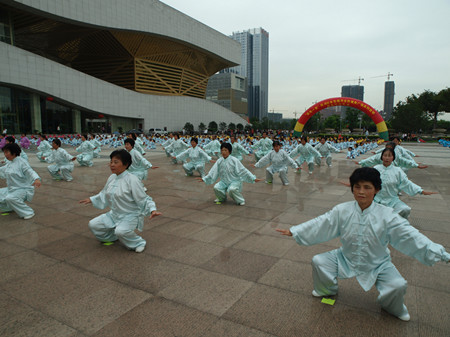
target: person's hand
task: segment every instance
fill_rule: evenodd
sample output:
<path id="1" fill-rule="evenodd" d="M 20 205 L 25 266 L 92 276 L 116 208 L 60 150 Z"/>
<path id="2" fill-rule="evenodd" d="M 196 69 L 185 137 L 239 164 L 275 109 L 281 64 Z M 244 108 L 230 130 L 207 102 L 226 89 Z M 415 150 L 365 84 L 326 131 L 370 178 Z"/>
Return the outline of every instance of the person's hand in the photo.
<path id="1" fill-rule="evenodd" d="M 84 204 L 86 205 L 92 203 L 91 199 L 89 198 L 85 199 L 79 201 L 80 204 Z"/>
<path id="2" fill-rule="evenodd" d="M 45 160 L 45 157 L 43 156 L 40 157 L 42 158 L 40 159 Z"/>
<path id="3" fill-rule="evenodd" d="M 211 160 L 210 163 L 216 163 L 216 160 Z"/>
<path id="4" fill-rule="evenodd" d="M 176 160 L 176 157 L 175 156 L 171 156 L 173 157 L 171 158 Z"/>
<path id="5" fill-rule="evenodd" d="M 33 182 L 32 186 L 37 187 L 35 188 L 39 188 L 41 185 L 41 181 L 38 179 L 37 179 Z"/>
<path id="6" fill-rule="evenodd" d="M 352 185 L 348 182 L 344 181 L 339 181 L 339 183 L 348 187 L 349 187 Z"/>
<path id="7" fill-rule="evenodd" d="M 360 165 L 358 161 L 353 161 L 356 165 Z"/>
<path id="8" fill-rule="evenodd" d="M 255 183 L 262 181 L 262 179 L 257 179 L 259 178 L 255 179 Z"/>
<path id="9" fill-rule="evenodd" d="M 275 229 L 275 230 L 283 235 L 288 236 L 292 236 L 292 234 L 289 229 Z"/>
<path id="10" fill-rule="evenodd" d="M 154 166 L 152 166 L 151 169 L 156 169 L 160 167 Z"/>
<path id="11" fill-rule="evenodd" d="M 250 166 L 256 168 L 255 164 L 250 164 Z"/>
<path id="12" fill-rule="evenodd" d="M 152 211 L 150 216 L 150 220 L 151 219 L 157 216 L 162 215 L 162 213 L 158 211 Z"/>
<path id="13" fill-rule="evenodd" d="M 74 157 L 70 160 L 73 161 L 74 161 L 78 158 Z"/>
<path id="14" fill-rule="evenodd" d="M 425 195 L 440 194 L 438 192 L 426 191 L 422 191 L 422 194 Z"/>
<path id="15" fill-rule="evenodd" d="M 423 169 L 428 168 L 428 165 L 424 165 L 420 164 L 418 166 L 419 169 Z"/>
<path id="16" fill-rule="evenodd" d="M 199 182 L 204 182 L 203 179 L 204 178 L 198 177 L 194 178 Z"/>

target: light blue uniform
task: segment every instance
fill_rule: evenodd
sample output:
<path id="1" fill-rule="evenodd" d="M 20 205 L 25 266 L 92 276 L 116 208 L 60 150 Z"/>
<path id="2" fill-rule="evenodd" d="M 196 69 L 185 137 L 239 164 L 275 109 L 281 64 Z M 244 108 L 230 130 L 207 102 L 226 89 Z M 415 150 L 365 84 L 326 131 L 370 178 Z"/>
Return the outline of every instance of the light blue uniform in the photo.
<path id="1" fill-rule="evenodd" d="M 226 159 L 222 157 L 218 159 L 216 163 L 212 167 L 207 176 L 203 177 L 203 181 L 208 185 L 213 183 L 220 177 L 220 181 L 214 186 L 214 191 L 218 202 L 222 202 L 225 201 L 227 197 L 226 195 L 227 191 L 229 195 L 238 205 L 245 205 L 245 200 L 242 195 L 242 182 L 254 183 L 256 178 L 249 170 L 245 168 L 241 162 L 236 158 L 230 155 Z"/>
<path id="2" fill-rule="evenodd" d="M 216 139 L 214 139 L 203 147 L 204 151 L 209 155 L 211 156 L 215 156 L 219 157 L 220 155 L 221 150 L 220 149 L 221 143 Z"/>
<path id="3" fill-rule="evenodd" d="M 144 158 L 140 152 L 133 148 L 130 152 L 129 152 L 132 158 L 132 163 L 128 169 L 128 171 L 132 174 L 136 176 L 141 180 L 146 180 L 148 175 L 148 169 L 152 167 L 152 165 L 148 160 Z"/>
<path id="4" fill-rule="evenodd" d="M 99 209 L 104 209 L 109 206 L 110 211 L 95 218 L 89 222 L 89 227 L 98 240 L 103 242 L 120 240 L 128 249 L 134 250 L 138 247 L 146 245 L 146 241 L 141 237 L 135 233 L 135 229 L 143 230 L 144 217 L 150 215 L 152 211 L 156 211 L 156 206 L 151 197 L 147 195 L 141 182 L 136 176 L 126 171 L 119 175 L 113 174 L 109 177 L 105 186 L 101 192 L 94 196 L 90 197 L 93 206 Z"/>
<path id="5" fill-rule="evenodd" d="M 319 152 L 312 147 L 309 143 L 305 143 L 305 145 L 301 144 L 300 144 L 289 154 L 291 158 L 294 158 L 299 155 L 299 157 L 295 160 L 300 168 L 305 161 L 309 164 L 308 165 L 309 173 L 312 173 L 314 169 L 314 158 L 319 158 L 319 160 L 321 156 Z"/>
<path id="6" fill-rule="evenodd" d="M 316 145 L 314 149 L 318 151 L 320 153 L 321 157 L 325 157 L 327 165 L 330 167 L 332 166 L 332 160 L 331 153 L 339 153 L 340 151 L 330 144 L 326 142 L 324 144 L 320 143 Z M 321 165 L 321 159 L 320 157 L 316 157 L 316 163 L 317 165 Z"/>
<path id="7" fill-rule="evenodd" d="M 291 233 L 298 244 L 307 246 L 325 242 L 339 237 L 343 247 L 314 256 L 312 262 L 313 271 L 314 289 L 317 294 L 324 296 L 337 294 L 338 290 L 338 278 L 344 279 L 355 277 L 365 291 L 369 291 L 374 284 L 379 292 L 378 301 L 386 311 L 398 317 L 408 313 L 404 300 L 407 286 L 407 282 L 400 274 L 391 261 L 390 252 L 388 248 L 389 244 L 404 254 L 408 255 L 427 265 L 433 265 L 439 261 L 449 261 L 450 256 L 441 245 L 434 243 L 426 237 L 390 208 L 373 202 L 368 208 L 362 211 L 355 200 L 337 205 L 330 211 L 314 219 L 290 228 Z"/>
<path id="8" fill-rule="evenodd" d="M 298 168 L 297 163 L 283 150 L 281 149 L 277 152 L 273 150 L 261 158 L 254 166 L 258 168 L 264 167 L 269 164 L 271 164 L 266 170 L 266 182 L 270 184 L 273 180 L 273 175 L 278 172 L 283 185 L 289 185 L 289 181 L 287 177 L 288 165 L 296 169 Z"/>
<path id="9" fill-rule="evenodd" d="M 47 157 L 51 154 L 52 148 L 52 147 L 47 140 L 42 140 L 37 148 L 38 153 L 37 151 L 36 155 L 37 157 L 41 162 L 45 162 L 45 159 L 42 159 L 42 157 Z"/>
<path id="10" fill-rule="evenodd" d="M 398 194 L 401 190 L 412 196 L 423 193 L 422 188 L 410 181 L 405 173 L 400 168 L 395 166 L 392 164 L 387 167 L 381 164 L 373 167 L 379 171 L 382 183 L 382 187 L 373 200 L 378 203 L 392 208 L 403 217 L 407 219 L 411 213 L 411 208 L 399 199 Z"/>
<path id="11" fill-rule="evenodd" d="M 80 165 L 83 166 L 93 166 L 93 151 L 95 147 L 91 142 L 86 140 L 82 142 L 80 146 L 76 148 L 76 151 L 82 153 L 77 156 L 77 160 Z"/>
<path id="12" fill-rule="evenodd" d="M 177 156 L 188 148 L 189 148 L 189 144 L 188 146 L 182 139 L 176 139 L 178 140 L 174 140 L 166 149 L 170 152 L 173 157 L 175 157 Z M 176 159 L 172 159 L 174 164 L 178 163 Z"/>
<path id="13" fill-rule="evenodd" d="M 53 150 L 50 156 L 46 157 L 46 162 L 55 164 L 48 166 L 48 170 L 51 175 L 53 179 L 63 179 L 67 181 L 72 181 L 73 179 L 70 173 L 74 170 L 74 165 L 72 160 L 73 156 L 69 154 L 66 150 L 61 148 Z"/>
<path id="14" fill-rule="evenodd" d="M 17 157 L 10 161 L 4 166 L 0 168 L 0 178 L 6 179 L 7 187 L 0 189 L 0 211 L 2 212 L 13 211 L 17 213 L 19 217 L 26 217 L 33 216 L 34 212 L 32 208 L 25 204 L 26 201 L 32 201 L 34 194 L 34 188 L 33 183 L 36 179 L 40 179 L 39 175 L 33 170 L 27 161 L 19 157 Z"/>
<path id="15" fill-rule="evenodd" d="M 255 159 L 257 163 L 263 156 L 264 156 L 270 152 L 273 148 L 273 142 L 271 139 L 267 138 L 261 138 L 257 143 L 253 145 L 253 149 L 255 154 Z"/>
<path id="16" fill-rule="evenodd" d="M 176 156 L 176 159 L 184 162 L 183 167 L 187 176 L 192 176 L 194 169 L 198 171 L 201 177 L 205 177 L 205 163 L 211 161 L 211 157 L 202 149 L 197 145 L 188 149 Z M 191 159 L 189 162 L 185 162 L 187 159 Z"/>
<path id="17" fill-rule="evenodd" d="M 249 153 L 241 144 L 236 141 L 230 145 L 232 145 L 232 151 L 231 155 L 241 161 L 243 160 L 243 155 L 249 155 Z"/>

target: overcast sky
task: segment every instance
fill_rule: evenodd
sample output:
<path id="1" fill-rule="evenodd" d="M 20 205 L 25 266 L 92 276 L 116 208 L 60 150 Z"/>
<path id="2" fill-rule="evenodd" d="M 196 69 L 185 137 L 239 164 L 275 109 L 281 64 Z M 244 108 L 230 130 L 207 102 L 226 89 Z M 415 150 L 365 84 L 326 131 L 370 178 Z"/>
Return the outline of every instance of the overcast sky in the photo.
<path id="1" fill-rule="evenodd" d="M 412 94 L 418 94 L 428 89 L 435 92 L 450 86 L 450 0 L 370 0 L 286 0 L 280 1 L 256 0 L 165 0 L 163 2 L 226 35 L 230 35 L 234 32 L 261 27 L 269 32 L 269 110 L 282 113 L 286 117 L 294 117 L 293 111 L 297 111 L 297 118 L 316 101 L 341 95 L 341 86 L 357 84 L 359 76 L 365 79 L 361 83 L 365 88 L 364 101 L 378 110 L 383 109 L 384 85 L 388 72 L 392 73 L 396 86 L 394 104 Z"/>

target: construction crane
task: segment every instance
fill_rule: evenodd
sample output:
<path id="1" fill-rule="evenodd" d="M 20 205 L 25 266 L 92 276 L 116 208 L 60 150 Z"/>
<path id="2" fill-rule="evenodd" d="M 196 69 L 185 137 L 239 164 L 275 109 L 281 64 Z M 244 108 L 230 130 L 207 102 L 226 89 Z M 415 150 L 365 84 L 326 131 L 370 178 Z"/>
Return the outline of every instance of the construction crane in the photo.
<path id="1" fill-rule="evenodd" d="M 342 82 L 349 82 L 358 81 L 358 85 L 360 85 L 361 81 L 365 81 L 363 80 L 365 79 L 360 76 L 358 79 L 354 79 L 341 81 Z"/>
<path id="2" fill-rule="evenodd" d="M 383 75 L 372 77 L 370 78 L 374 78 L 385 77 L 387 76 L 387 80 L 389 81 L 391 79 L 389 78 L 393 76 L 393 73 L 392 75 L 389 71 L 387 75 Z"/>

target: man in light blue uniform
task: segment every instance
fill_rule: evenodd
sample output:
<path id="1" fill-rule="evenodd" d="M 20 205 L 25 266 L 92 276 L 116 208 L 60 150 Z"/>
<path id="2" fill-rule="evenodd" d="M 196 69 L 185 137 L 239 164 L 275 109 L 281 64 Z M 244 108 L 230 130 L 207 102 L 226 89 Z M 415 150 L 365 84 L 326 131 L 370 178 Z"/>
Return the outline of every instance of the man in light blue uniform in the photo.
<path id="1" fill-rule="evenodd" d="M 320 153 L 311 146 L 307 141 L 307 137 L 301 137 L 301 143 L 289 154 L 291 158 L 296 158 L 299 154 L 299 157 L 295 160 L 300 168 L 305 161 L 308 163 L 309 174 L 312 174 L 314 167 L 314 158 L 321 158 Z M 298 170 L 297 172 L 299 173 L 302 171 Z"/>
<path id="2" fill-rule="evenodd" d="M 275 229 L 282 234 L 293 237 L 298 244 L 307 246 L 325 242 L 339 237 L 343 246 L 335 250 L 314 256 L 312 261 L 314 288 L 312 295 L 318 297 L 335 295 L 338 291 L 338 278 L 344 279 L 355 277 L 364 290 L 369 291 L 374 284 L 379 292 L 378 301 L 384 310 L 404 321 L 410 321 L 410 316 L 404 302 L 407 283 L 392 263 L 388 244 L 404 254 L 408 255 L 427 265 L 433 265 L 439 261 L 449 262 L 450 256 L 441 245 L 434 243 L 422 234 L 405 219 L 394 212 L 392 208 L 381 205 L 373 201 L 376 194 L 381 188 L 381 181 L 379 172 L 373 168 L 359 168 L 354 171 L 350 178 L 350 184 L 355 200 L 337 205 L 330 211 L 314 219 L 288 229 Z"/>
<path id="3" fill-rule="evenodd" d="M 191 147 L 186 150 L 175 157 L 175 160 L 185 162 L 183 165 L 183 169 L 185 170 L 186 176 L 192 176 L 194 169 L 198 171 L 201 177 L 205 177 L 205 162 L 211 161 L 211 157 L 202 149 L 198 145 L 198 138 L 191 138 Z M 186 162 L 188 158 L 191 161 Z"/>
<path id="4" fill-rule="evenodd" d="M 269 138 L 267 138 L 267 132 L 263 132 L 262 137 L 257 143 L 253 145 L 253 149 L 255 154 L 255 161 L 257 162 L 264 156 L 271 151 L 272 151 L 273 147 L 272 140 Z"/>
<path id="5" fill-rule="evenodd" d="M 31 219 L 35 214 L 32 208 L 25 204 L 26 201 L 32 201 L 34 194 L 34 188 L 42 186 L 41 185 L 40 177 L 31 167 L 28 162 L 20 157 L 20 147 L 16 143 L 12 144 L 6 144 L 3 148 L 4 155 L 8 161 L 5 166 L 0 168 L 0 178 L 6 179 L 7 187 L 0 189 L 0 212 L 7 212 L 12 211 L 16 212 L 18 216 L 26 220 Z"/>
<path id="6" fill-rule="evenodd" d="M 319 152 L 321 156 L 320 157 L 316 157 L 316 163 L 317 165 L 321 165 L 321 158 L 322 157 L 327 158 L 326 159 L 326 162 L 329 168 L 330 167 L 332 166 L 332 158 L 331 153 L 339 153 L 340 151 L 330 144 L 326 142 L 326 141 L 325 137 L 321 137 L 319 142 L 315 147 L 315 149 Z"/>
<path id="7" fill-rule="evenodd" d="M 82 141 L 81 145 L 76 148 L 76 151 L 81 153 L 76 157 L 78 162 L 81 166 L 86 166 L 90 167 L 93 166 L 93 152 L 95 147 L 91 142 L 87 140 L 87 135 L 82 135 L 81 138 Z"/>
<path id="8" fill-rule="evenodd" d="M 207 185 L 214 183 L 218 178 L 222 179 L 213 187 L 216 197 L 215 203 L 219 204 L 227 200 L 227 192 L 237 205 L 245 206 L 245 200 L 242 195 L 242 182 L 254 183 L 260 181 L 259 179 L 243 166 L 243 164 L 236 158 L 230 155 L 232 151 L 232 146 L 228 143 L 221 143 L 221 153 L 222 157 L 218 159 L 209 172 L 207 176 L 197 179 L 201 182 L 204 181 Z"/>
<path id="9" fill-rule="evenodd" d="M 45 158 L 45 161 L 49 163 L 55 163 L 52 165 L 48 166 L 48 170 L 54 180 L 59 180 L 63 179 L 69 182 L 73 180 L 71 173 L 73 171 L 74 167 L 73 161 L 77 158 L 69 154 L 66 150 L 61 148 L 61 141 L 55 137 L 52 142 L 53 151 L 49 156 Z"/>

